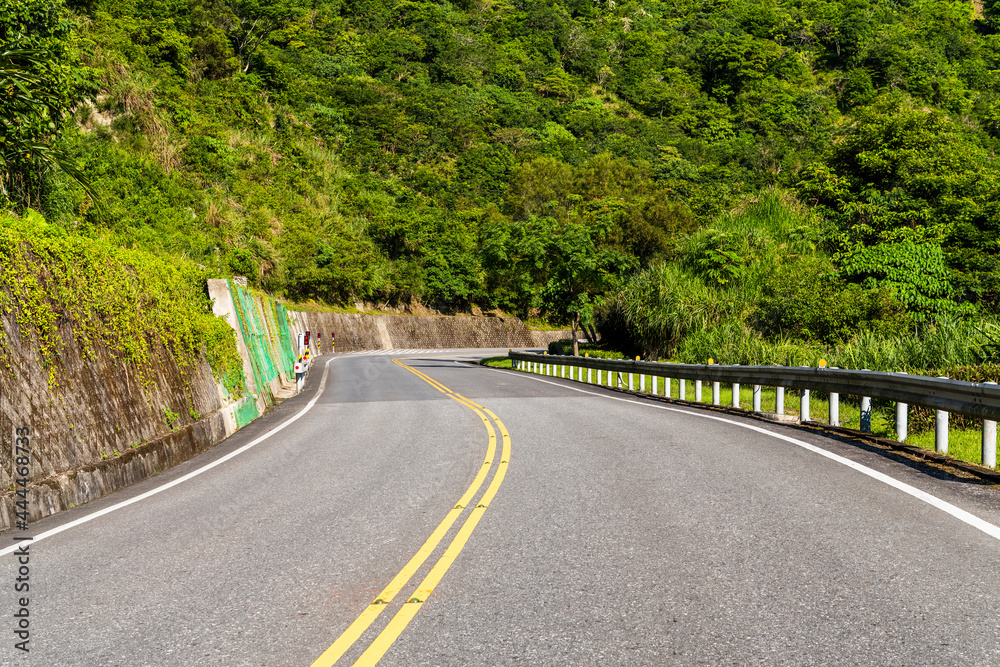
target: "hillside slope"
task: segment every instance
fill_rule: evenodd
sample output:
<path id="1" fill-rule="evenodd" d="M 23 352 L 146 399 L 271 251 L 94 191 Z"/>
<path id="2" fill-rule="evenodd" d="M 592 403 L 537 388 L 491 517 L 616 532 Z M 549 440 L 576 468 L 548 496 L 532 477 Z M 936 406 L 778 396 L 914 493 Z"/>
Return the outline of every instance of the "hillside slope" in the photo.
<path id="1" fill-rule="evenodd" d="M 968 318 L 995 309 L 1000 293 L 995 149 L 1000 132 L 1000 47 L 992 14 L 964 1 L 813 0 L 613 2 L 475 0 L 457 3 L 369 0 L 166 0 L 154 2 L 2 0 L 0 48 L 41 48 L 58 66 L 21 65 L 58 84 L 65 103 L 32 135 L 60 139 L 88 177 L 99 206 L 67 175 L 5 153 L 5 177 L 13 207 L 31 205 L 71 232 L 192 260 L 219 274 L 245 274 L 261 288 L 295 299 L 395 303 L 418 300 L 447 312 L 490 307 L 564 320 L 589 317 L 601 294 L 619 291 L 641 267 L 661 263 L 682 267 L 712 290 L 725 290 L 757 251 L 730 235 L 703 233 L 776 186 L 789 212 L 804 204 L 802 229 L 839 289 L 883 290 L 888 324 L 902 308 L 916 323 L 941 316 Z M 5 118 L 28 118 L 27 112 L 5 99 Z M 4 126 L 9 139 L 33 126 L 20 121 Z M 801 322 L 781 324 L 809 338 Z M 839 291 L 825 305 L 837 309 Z"/>

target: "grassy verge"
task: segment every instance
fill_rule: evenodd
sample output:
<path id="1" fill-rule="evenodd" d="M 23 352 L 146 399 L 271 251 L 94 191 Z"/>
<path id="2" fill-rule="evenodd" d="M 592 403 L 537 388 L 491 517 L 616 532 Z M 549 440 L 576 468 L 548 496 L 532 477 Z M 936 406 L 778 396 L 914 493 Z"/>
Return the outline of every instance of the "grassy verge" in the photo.
<path id="1" fill-rule="evenodd" d="M 506 356 L 502 356 L 498 357 L 492 357 L 481 360 L 481 365 L 498 368 L 502 368 L 511 369 L 512 367 L 511 359 Z"/>

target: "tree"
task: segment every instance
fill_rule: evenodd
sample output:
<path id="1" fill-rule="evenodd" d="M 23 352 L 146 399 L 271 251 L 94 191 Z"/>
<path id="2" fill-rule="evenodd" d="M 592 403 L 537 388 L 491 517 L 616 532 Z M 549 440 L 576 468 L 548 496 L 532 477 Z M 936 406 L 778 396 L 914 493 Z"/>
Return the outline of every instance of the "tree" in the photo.
<path id="1" fill-rule="evenodd" d="M 0 1 L 0 196 L 25 207 L 37 204 L 46 172 L 59 168 L 81 183 L 93 197 L 82 173 L 67 152 L 57 145 L 57 140 L 73 109 L 85 96 L 85 84 L 77 60 L 71 55 L 72 25 L 65 15 L 63 4 L 55 0 L 31 0 L 24 2 Z"/>
<path id="2" fill-rule="evenodd" d="M 634 260 L 615 251 L 599 248 L 595 242 L 595 236 L 600 236 L 601 227 L 589 226 L 579 221 L 570 221 L 563 224 L 551 239 L 547 249 L 549 277 L 543 292 L 547 312 L 570 322 L 573 352 L 573 356 L 579 356 L 577 333 L 581 326 L 590 324 L 593 318 L 594 306 L 594 296 L 608 288 L 613 282 L 614 276 L 628 269 Z"/>
<path id="3" fill-rule="evenodd" d="M 239 62 L 240 70 L 245 73 L 249 70 L 253 56 L 262 43 L 275 32 L 284 27 L 302 11 L 295 0 L 230 0 L 228 13 L 222 17 L 222 24 L 228 35 Z"/>

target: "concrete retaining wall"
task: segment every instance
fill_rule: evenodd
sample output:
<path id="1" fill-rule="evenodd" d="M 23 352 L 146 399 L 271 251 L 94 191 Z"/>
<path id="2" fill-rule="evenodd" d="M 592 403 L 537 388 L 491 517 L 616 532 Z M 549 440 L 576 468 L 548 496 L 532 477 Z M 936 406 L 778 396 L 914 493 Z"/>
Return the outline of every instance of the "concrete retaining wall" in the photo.
<path id="1" fill-rule="evenodd" d="M 322 333 L 321 344 L 323 353 L 330 352 L 330 333 L 336 333 L 336 352 L 343 352 L 384 349 L 461 348 L 512 348 L 546 346 L 549 341 L 569 337 L 569 331 L 530 331 L 519 318 L 489 317 L 428 317 L 310 312 L 295 312 L 294 316 L 303 327 L 314 333 Z"/>

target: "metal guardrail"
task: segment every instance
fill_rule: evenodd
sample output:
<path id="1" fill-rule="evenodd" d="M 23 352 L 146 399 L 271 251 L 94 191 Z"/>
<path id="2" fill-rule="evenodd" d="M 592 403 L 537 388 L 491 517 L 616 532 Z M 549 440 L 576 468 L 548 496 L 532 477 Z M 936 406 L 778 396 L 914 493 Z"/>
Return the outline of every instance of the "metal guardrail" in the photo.
<path id="1" fill-rule="evenodd" d="M 814 390 L 829 393 L 830 425 L 839 426 L 839 395 L 861 396 L 861 431 L 870 431 L 871 399 L 878 398 L 896 402 L 896 430 L 900 443 L 906 439 L 908 405 L 918 405 L 936 409 L 936 451 L 947 454 L 948 442 L 948 414 L 955 413 L 983 419 L 982 458 L 983 466 L 996 467 L 996 423 L 1000 418 L 1000 386 L 993 382 L 979 383 L 898 373 L 830 368 L 699 364 L 681 364 L 511 352 L 509 356 L 515 369 L 563 377 L 605 386 L 624 386 L 626 374 L 628 389 L 633 389 L 634 376 L 664 379 L 663 385 L 668 393 L 670 379 L 696 381 L 695 396 L 700 403 L 703 383 L 711 383 L 713 405 L 719 405 L 719 384 L 734 384 L 733 407 L 740 407 L 739 386 L 745 384 L 753 385 L 753 411 L 760 412 L 761 386 L 776 387 L 776 412 L 783 414 L 784 388 L 800 390 L 800 421 L 809 421 L 809 393 Z M 656 380 L 652 379 L 651 393 L 656 394 Z"/>

